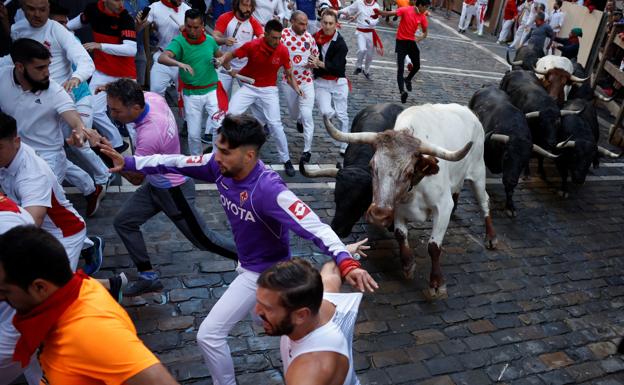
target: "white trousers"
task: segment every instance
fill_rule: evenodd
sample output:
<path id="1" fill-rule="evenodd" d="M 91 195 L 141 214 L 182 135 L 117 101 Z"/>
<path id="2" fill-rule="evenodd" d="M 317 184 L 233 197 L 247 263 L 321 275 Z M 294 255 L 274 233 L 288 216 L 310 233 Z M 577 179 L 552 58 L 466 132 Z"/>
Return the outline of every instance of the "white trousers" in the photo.
<path id="1" fill-rule="evenodd" d="M 509 45 L 512 47 L 519 48 L 522 41 L 524 41 L 526 37 L 529 33 L 531 28 L 524 25 L 520 25 L 520 26 L 516 31 L 513 42 Z"/>
<path id="2" fill-rule="evenodd" d="M 286 99 L 290 117 L 293 120 L 302 122 L 304 133 L 303 131 L 304 141 L 303 152 L 310 152 L 313 138 L 314 128 L 313 111 L 315 99 L 315 92 L 313 83 L 305 82 L 299 85 L 304 94 L 304 97 L 300 97 L 290 85 L 286 81 L 282 81 L 279 83 L 281 91 Z"/>
<path id="3" fill-rule="evenodd" d="M 471 20 L 473 16 L 476 16 L 476 5 L 469 5 L 464 2 L 463 4 L 462 2 L 462 10 L 459 21 L 458 28 L 458 29 L 465 30 L 469 27 L 470 23 Z"/>
<path id="4" fill-rule="evenodd" d="M 476 8 L 476 12 L 477 26 L 478 34 L 482 36 L 483 32 L 485 21 L 485 17 L 487 9 L 487 4 L 477 4 Z"/>
<path id="5" fill-rule="evenodd" d="M 236 385 L 235 373 L 230 351 L 227 341 L 227 337 L 231 329 L 249 313 L 253 310 L 256 303 L 257 280 L 260 274 L 244 269 L 240 265 L 237 269 L 238 275 L 223 294 L 200 325 L 197 336 L 197 341 L 212 377 L 214 385 Z"/>
<path id="6" fill-rule="evenodd" d="M 105 92 L 101 92 L 96 95 L 94 90 L 99 86 L 112 82 L 120 78 L 109 76 L 95 69 L 89 84 L 89 87 L 93 96 L 93 121 L 100 133 L 108 139 L 114 147 L 118 147 L 122 145 L 123 141 L 118 129 L 111 121 L 107 114 L 107 105 L 106 94 Z"/>
<path id="7" fill-rule="evenodd" d="M 340 122 L 340 130 L 343 132 L 350 132 L 349 121 L 347 110 L 348 104 L 348 95 L 349 91 L 346 77 L 335 80 L 317 79 L 314 81 L 315 91 L 315 97 L 317 104 L 322 116 L 327 115 L 331 117 L 336 116 Z M 346 149 L 347 143 L 340 144 L 342 150 Z"/>
<path id="8" fill-rule="evenodd" d="M 356 68 L 362 68 L 362 64 L 364 63 L 364 71 L 368 73 L 370 68 L 371 63 L 373 59 L 374 54 L 373 33 L 367 32 L 356 31 L 357 42 L 358 48 L 357 57 Z"/>
<path id="9" fill-rule="evenodd" d="M 232 78 L 229 74 L 221 71 L 217 71 L 218 76 L 219 80 L 221 83 L 228 96 L 228 99 L 231 99 L 234 85 L 237 84 L 239 88 L 241 86 L 240 82 L 236 79 Z"/>
<path id="10" fill-rule="evenodd" d="M 63 246 L 68 256 L 70 267 L 72 271 L 76 271 L 81 253 L 82 249 L 93 245 L 93 243 L 87 236 L 87 232 L 86 228 L 78 233 L 68 237 L 64 237 L 58 240 Z"/>
<path id="11" fill-rule="evenodd" d="M 19 332 L 13 327 L 12 320 L 15 314 L 15 310 L 6 302 L 0 302 L 0 385 L 9 385 L 23 373 L 29 385 L 39 385 L 42 375 L 35 353 L 31 358 L 30 363 L 26 368 L 22 368 L 20 363 L 12 360 L 12 358 L 16 343 L 20 336 Z"/>
<path id="12" fill-rule="evenodd" d="M 153 56 L 153 64 L 150 71 L 150 91 L 164 96 L 167 89 L 173 82 L 177 89 L 178 82 L 178 68 L 168 66 L 158 63 L 158 59 L 162 51 L 156 51 Z"/>
<path id="13" fill-rule="evenodd" d="M 94 180 L 82 169 L 68 160 L 64 150 L 60 149 L 61 150 L 43 151 L 36 150 L 36 153 L 49 165 L 57 179 L 57 180 L 60 185 L 65 179 L 74 186 L 86 196 L 94 192 L 95 190 Z"/>
<path id="14" fill-rule="evenodd" d="M 498 39 L 499 42 L 506 42 L 511 32 L 511 29 L 514 23 L 514 22 L 513 18 L 509 20 L 504 20 Z"/>
<path id="15" fill-rule="evenodd" d="M 276 86 L 262 87 L 258 87 L 248 84 L 244 84 L 232 97 L 229 104 L 229 109 L 228 113 L 235 115 L 242 114 L 250 107 L 255 106 L 261 109 L 271 134 L 276 140 L 278 154 L 280 162 L 284 163 L 290 159 L 287 140 L 281 120 L 278 89 Z"/>
<path id="16" fill-rule="evenodd" d="M 201 141 L 201 129 L 204 110 L 207 114 L 205 133 L 211 133 L 216 134 L 216 129 L 220 127 L 223 116 L 218 107 L 217 92 L 214 90 L 203 95 L 183 95 L 184 105 L 185 119 L 187 123 L 188 135 L 188 144 L 190 155 L 201 155 L 203 151 L 203 147 Z"/>

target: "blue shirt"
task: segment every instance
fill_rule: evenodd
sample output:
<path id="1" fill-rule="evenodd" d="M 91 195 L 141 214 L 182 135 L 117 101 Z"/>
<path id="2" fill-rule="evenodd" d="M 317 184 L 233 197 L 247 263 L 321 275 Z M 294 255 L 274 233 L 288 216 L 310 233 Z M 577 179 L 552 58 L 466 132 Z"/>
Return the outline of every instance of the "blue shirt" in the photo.
<path id="1" fill-rule="evenodd" d="M 223 5 L 217 0 L 212 0 L 213 18 L 214 22 L 215 21 L 217 20 L 219 16 L 226 12 L 232 11 L 232 0 L 225 0 Z"/>
<path id="2" fill-rule="evenodd" d="M 151 4 L 148 0 L 124 0 L 124 7 L 129 13 L 133 19 L 137 16 L 138 12 Z M 137 48 L 143 48 L 143 30 L 137 34 Z"/>

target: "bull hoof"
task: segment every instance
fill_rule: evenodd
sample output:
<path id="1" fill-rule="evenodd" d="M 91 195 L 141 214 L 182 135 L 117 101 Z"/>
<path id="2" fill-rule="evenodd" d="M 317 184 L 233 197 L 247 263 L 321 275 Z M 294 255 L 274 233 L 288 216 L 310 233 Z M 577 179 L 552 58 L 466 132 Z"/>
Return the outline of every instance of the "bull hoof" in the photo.
<path id="1" fill-rule="evenodd" d="M 490 250 L 495 249 L 496 249 L 498 243 L 497 236 L 491 237 L 487 235 L 485 237 L 484 244 L 486 248 Z"/>
<path id="2" fill-rule="evenodd" d="M 507 209 L 506 208 L 505 213 L 509 218 L 513 218 L 516 217 L 516 211 L 512 209 Z"/>
<path id="3" fill-rule="evenodd" d="M 433 302 L 434 301 L 443 299 L 447 299 L 448 297 L 447 287 L 445 283 L 443 285 L 437 288 L 434 288 L 430 287 L 426 289 L 423 290 L 424 297 L 425 297 L 427 301 Z"/>
<path id="4" fill-rule="evenodd" d="M 569 193 L 561 190 L 560 190 L 557 192 L 560 197 L 564 199 L 567 199 L 569 197 Z"/>
<path id="5" fill-rule="evenodd" d="M 404 279 L 409 280 L 413 280 L 415 272 L 416 265 L 415 262 L 412 261 L 409 265 L 405 266 L 404 264 L 403 269 L 403 275 Z"/>

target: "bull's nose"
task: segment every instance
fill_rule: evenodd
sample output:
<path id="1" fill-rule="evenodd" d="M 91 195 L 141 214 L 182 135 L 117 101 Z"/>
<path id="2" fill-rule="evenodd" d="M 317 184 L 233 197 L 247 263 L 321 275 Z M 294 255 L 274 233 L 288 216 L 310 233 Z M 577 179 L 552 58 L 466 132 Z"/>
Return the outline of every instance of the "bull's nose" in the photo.
<path id="1" fill-rule="evenodd" d="M 373 203 L 367 211 L 367 217 L 369 222 L 382 227 L 386 227 L 392 224 L 393 219 L 394 215 L 394 211 L 392 207 L 380 207 Z"/>

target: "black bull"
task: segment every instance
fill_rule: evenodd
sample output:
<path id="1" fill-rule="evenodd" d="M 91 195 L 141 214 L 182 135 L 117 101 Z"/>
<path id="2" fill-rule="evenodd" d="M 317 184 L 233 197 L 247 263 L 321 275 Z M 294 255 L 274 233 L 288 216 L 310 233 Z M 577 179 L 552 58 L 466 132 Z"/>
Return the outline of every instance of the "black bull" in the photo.
<path id="1" fill-rule="evenodd" d="M 372 202 L 372 178 L 369 166 L 370 161 L 375 151 L 370 144 L 349 144 L 346 150 L 343 167 L 339 169 L 335 169 L 316 171 L 306 170 L 301 162 L 299 166 L 301 174 L 308 177 L 336 177 L 335 195 L 336 213 L 331 226 L 338 236 L 345 237 L 351 233 L 353 227 L 366 211 Z M 361 110 L 355 117 L 352 122 L 351 132 L 380 132 L 393 129 L 397 116 L 404 110 L 400 105 L 385 103 L 369 106 Z"/>

